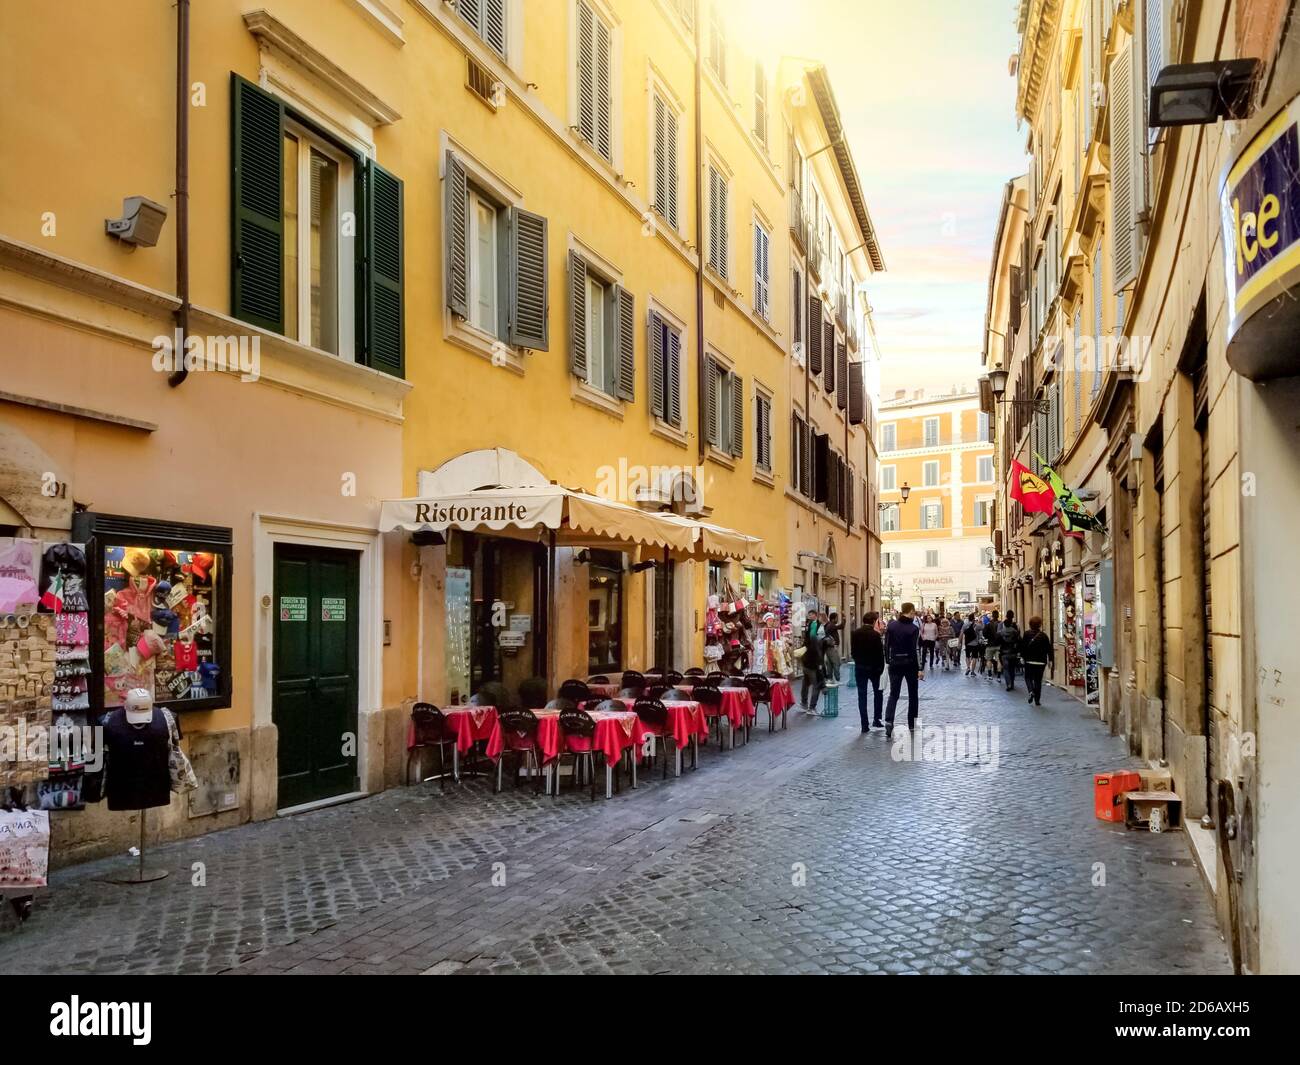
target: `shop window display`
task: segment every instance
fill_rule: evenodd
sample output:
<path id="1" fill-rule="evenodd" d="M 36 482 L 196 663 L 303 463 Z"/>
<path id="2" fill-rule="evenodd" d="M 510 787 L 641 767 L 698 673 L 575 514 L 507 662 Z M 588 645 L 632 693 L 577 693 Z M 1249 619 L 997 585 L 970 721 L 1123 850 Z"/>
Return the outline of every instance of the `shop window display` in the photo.
<path id="1" fill-rule="evenodd" d="M 141 687 L 169 705 L 217 696 L 222 665 L 217 659 L 215 635 L 218 619 L 217 593 L 222 580 L 221 559 L 213 553 L 131 545 L 106 545 L 103 553 L 104 623 L 103 664 L 104 708 L 121 706 L 128 691 Z"/>

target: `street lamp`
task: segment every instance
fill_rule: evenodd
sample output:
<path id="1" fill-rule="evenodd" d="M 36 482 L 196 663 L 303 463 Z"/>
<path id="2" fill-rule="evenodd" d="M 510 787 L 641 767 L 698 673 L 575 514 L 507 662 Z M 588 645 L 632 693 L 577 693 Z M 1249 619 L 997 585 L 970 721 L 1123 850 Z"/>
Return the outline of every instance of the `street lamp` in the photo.
<path id="1" fill-rule="evenodd" d="M 911 490 L 909 484 L 905 481 L 902 485 L 900 490 L 901 498 L 904 503 L 908 500 Z"/>
<path id="2" fill-rule="evenodd" d="M 994 398 L 995 402 L 1015 407 L 1027 407 L 1039 413 L 1048 413 L 1049 408 L 1046 400 L 1005 398 L 1007 383 L 1009 375 L 1008 371 L 1000 367 L 995 367 L 982 379 L 987 383 Z"/>

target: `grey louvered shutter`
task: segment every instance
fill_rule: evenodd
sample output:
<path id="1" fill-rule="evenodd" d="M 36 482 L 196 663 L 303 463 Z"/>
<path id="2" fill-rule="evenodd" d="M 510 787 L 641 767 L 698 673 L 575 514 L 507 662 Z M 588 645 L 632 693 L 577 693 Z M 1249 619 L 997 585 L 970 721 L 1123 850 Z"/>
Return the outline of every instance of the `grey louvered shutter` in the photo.
<path id="1" fill-rule="evenodd" d="M 283 106 L 277 98 L 232 73 L 232 210 L 231 278 L 232 316 L 276 333 L 284 333 L 283 218 Z"/>
<path id="2" fill-rule="evenodd" d="M 596 18 L 591 8 L 584 2 L 579 2 L 577 10 L 578 25 L 577 42 L 577 116 L 579 133 L 589 143 L 595 146 L 597 137 L 596 96 L 596 62 L 594 36 Z"/>
<path id="3" fill-rule="evenodd" d="M 1140 103 L 1139 114 L 1142 120 L 1138 126 L 1147 130 L 1147 145 L 1154 145 L 1160 134 L 1160 127 L 1148 127 L 1147 107 L 1151 98 L 1151 91 L 1164 64 L 1166 50 L 1164 9 L 1170 0 L 1144 0 L 1145 18 L 1143 26 L 1145 61 L 1144 91 Z"/>
<path id="4" fill-rule="evenodd" d="M 801 273 L 795 268 L 792 272 L 792 292 L 791 313 L 792 343 L 796 345 L 802 343 L 803 337 L 802 327 L 803 309 Z"/>
<path id="5" fill-rule="evenodd" d="M 570 250 L 569 255 L 569 289 L 570 368 L 572 373 L 585 381 L 588 373 L 587 358 L 587 272 L 586 261 L 578 252 Z"/>
<path id="6" fill-rule="evenodd" d="M 853 362 L 848 365 L 848 409 L 850 425 L 861 425 L 864 420 L 865 394 L 864 365 L 860 362 Z"/>
<path id="7" fill-rule="evenodd" d="M 510 296 L 508 342 L 516 346 L 543 351 L 548 350 L 549 335 L 548 240 L 548 226 L 546 217 L 515 207 L 509 212 L 509 271 Z"/>
<path id="8" fill-rule="evenodd" d="M 665 363 L 666 359 L 664 322 L 657 312 L 651 311 L 649 315 L 649 335 L 648 340 L 649 366 L 648 381 L 651 415 L 667 421 L 667 385 L 665 377 Z"/>
<path id="9" fill-rule="evenodd" d="M 707 441 L 710 445 L 722 449 L 719 396 L 719 367 L 710 357 L 705 363 L 705 400 Z"/>
<path id="10" fill-rule="evenodd" d="M 364 346 L 364 362 L 374 368 L 401 378 L 404 371 L 403 274 L 404 270 L 403 182 L 372 161 L 368 164 L 366 181 L 367 197 L 364 226 L 367 271 Z"/>
<path id="11" fill-rule="evenodd" d="M 847 353 L 847 349 L 844 343 L 840 342 L 837 346 L 837 378 L 836 401 L 838 409 L 847 410 L 849 402 L 849 375 Z"/>
<path id="12" fill-rule="evenodd" d="M 754 132 L 759 141 L 765 145 L 767 144 L 768 134 L 767 80 L 761 63 L 755 63 L 755 113 Z"/>
<path id="13" fill-rule="evenodd" d="M 665 134 L 666 154 L 665 166 L 666 176 L 665 216 L 674 229 L 679 229 L 679 205 L 678 182 L 679 163 L 678 159 L 679 121 L 675 111 L 668 109 L 666 113 L 666 130 Z"/>
<path id="14" fill-rule="evenodd" d="M 453 151 L 446 151 L 444 198 L 444 221 L 446 277 L 446 296 L 448 310 L 463 319 L 468 319 L 468 235 L 469 229 L 468 206 L 468 186 L 466 172 Z"/>
<path id="15" fill-rule="evenodd" d="M 1083 110 L 1083 133 L 1082 142 L 1085 149 L 1092 143 L 1093 101 L 1093 86 L 1097 79 L 1096 42 L 1096 27 L 1095 23 L 1097 0 L 1083 0 L 1082 45 L 1082 67 L 1079 84 Z"/>
<path id="16" fill-rule="evenodd" d="M 1137 276 L 1137 186 L 1140 162 L 1136 123 L 1134 56 L 1131 44 L 1126 44 L 1114 61 L 1111 71 L 1111 89 L 1108 107 L 1110 115 L 1111 138 L 1112 207 L 1111 232 L 1114 291 L 1120 291 Z"/>
<path id="17" fill-rule="evenodd" d="M 653 190 L 655 210 L 663 217 L 668 218 L 667 201 L 667 107 L 659 94 L 653 96 L 653 158 L 652 162 L 654 185 Z"/>
<path id="18" fill-rule="evenodd" d="M 739 457 L 744 453 L 743 440 L 744 382 L 741 376 L 732 373 L 728 375 L 730 380 L 730 395 L 732 415 L 730 450 L 733 456 Z"/>
<path id="19" fill-rule="evenodd" d="M 668 408 L 668 420 L 671 424 L 680 428 L 682 424 L 681 381 L 681 336 L 675 329 L 669 329 L 668 334 L 667 396 Z"/>
<path id="20" fill-rule="evenodd" d="M 822 353 L 824 366 L 823 383 L 824 391 L 828 394 L 833 394 L 835 390 L 836 364 L 836 354 L 834 324 L 827 320 L 823 327 L 823 336 Z"/>
<path id="21" fill-rule="evenodd" d="M 801 490 L 806 497 L 813 498 L 815 487 L 815 480 L 813 464 L 813 441 L 812 426 L 805 421 L 802 426 L 802 465 Z"/>
<path id="22" fill-rule="evenodd" d="M 820 298 L 810 295 L 808 301 L 807 335 L 808 361 L 808 371 L 815 375 L 820 374 L 822 370 L 822 310 Z"/>
<path id="23" fill-rule="evenodd" d="M 506 47 L 506 25 L 505 0 L 481 0 L 483 7 L 481 30 L 483 38 L 490 47 L 505 59 L 507 54 Z"/>
<path id="24" fill-rule="evenodd" d="M 769 237 L 765 230 L 755 221 L 754 226 L 754 281 L 755 289 L 754 302 L 755 312 L 765 319 L 770 315 L 769 297 Z"/>
<path id="25" fill-rule="evenodd" d="M 618 360 L 615 392 L 619 399 L 629 402 L 635 401 L 635 300 L 633 295 L 619 284 L 613 288 L 613 307 L 615 315 L 615 350 Z"/>

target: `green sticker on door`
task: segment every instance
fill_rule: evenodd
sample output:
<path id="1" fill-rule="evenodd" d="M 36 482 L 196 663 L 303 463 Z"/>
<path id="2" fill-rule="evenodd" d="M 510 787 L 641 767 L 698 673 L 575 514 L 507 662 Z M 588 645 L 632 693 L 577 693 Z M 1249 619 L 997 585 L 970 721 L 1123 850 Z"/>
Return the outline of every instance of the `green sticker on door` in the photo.
<path id="1" fill-rule="evenodd" d="M 323 597 L 321 601 L 321 621 L 326 622 L 341 622 L 346 620 L 346 599 Z"/>
<path id="2" fill-rule="evenodd" d="M 286 596 L 280 596 L 280 621 L 285 622 L 301 621 L 305 622 L 307 618 L 308 601 L 306 597 Z"/>

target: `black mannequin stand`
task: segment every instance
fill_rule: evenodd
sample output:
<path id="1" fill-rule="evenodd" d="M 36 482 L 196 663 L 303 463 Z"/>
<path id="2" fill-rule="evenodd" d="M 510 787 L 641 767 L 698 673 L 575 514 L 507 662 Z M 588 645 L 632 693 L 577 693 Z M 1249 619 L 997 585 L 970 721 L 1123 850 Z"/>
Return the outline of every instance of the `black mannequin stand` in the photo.
<path id="1" fill-rule="evenodd" d="M 113 876 L 106 878 L 107 882 L 119 884 L 141 884 L 154 882 L 166 878 L 170 872 L 166 870 L 146 870 L 145 864 L 146 858 L 146 822 L 147 810 L 140 809 L 140 838 L 138 867 L 134 873 L 127 875 Z"/>

